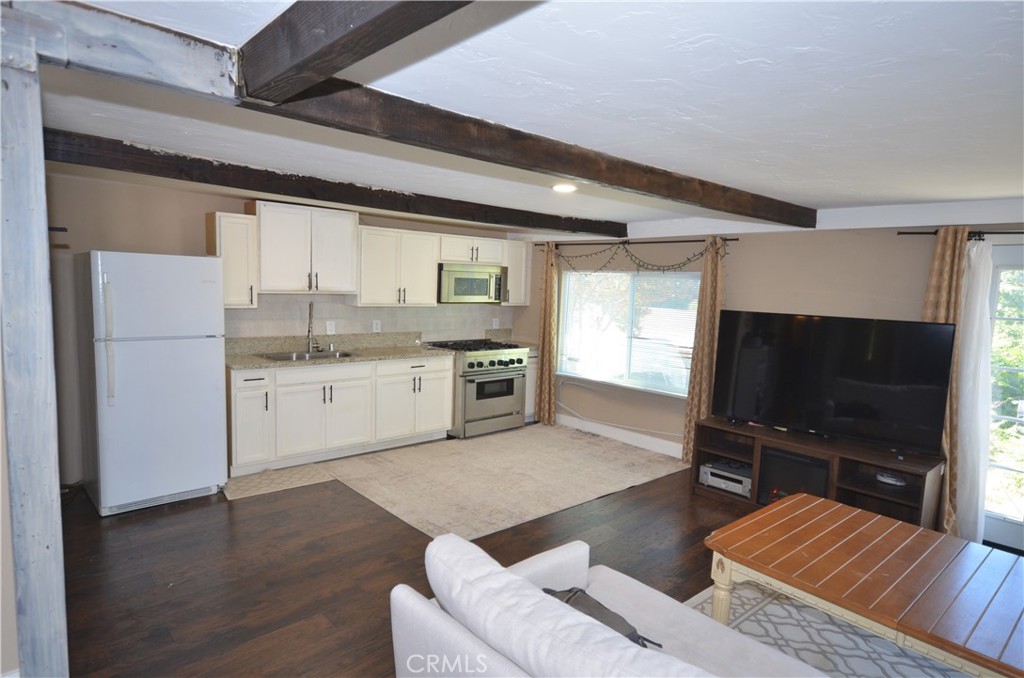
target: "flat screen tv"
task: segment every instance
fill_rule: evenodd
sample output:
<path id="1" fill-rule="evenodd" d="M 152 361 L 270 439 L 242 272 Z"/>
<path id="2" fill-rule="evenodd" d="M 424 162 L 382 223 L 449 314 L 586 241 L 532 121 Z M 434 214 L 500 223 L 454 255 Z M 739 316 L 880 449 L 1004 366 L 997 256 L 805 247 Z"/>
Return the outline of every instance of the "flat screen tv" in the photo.
<path id="1" fill-rule="evenodd" d="M 954 325 L 950 324 L 722 310 L 720 320 L 711 413 L 730 419 L 876 444 L 893 450 L 939 455 L 953 348 Z"/>

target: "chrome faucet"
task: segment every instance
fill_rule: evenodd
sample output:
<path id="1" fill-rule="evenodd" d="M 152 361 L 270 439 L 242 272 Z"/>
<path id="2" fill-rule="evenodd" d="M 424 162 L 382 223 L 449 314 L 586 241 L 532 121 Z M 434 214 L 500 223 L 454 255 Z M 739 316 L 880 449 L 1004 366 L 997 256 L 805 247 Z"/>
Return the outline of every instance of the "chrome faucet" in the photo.
<path id="1" fill-rule="evenodd" d="M 308 325 L 307 336 L 307 353 L 318 352 L 322 352 L 323 350 L 313 336 L 313 303 L 311 300 L 309 303 Z"/>

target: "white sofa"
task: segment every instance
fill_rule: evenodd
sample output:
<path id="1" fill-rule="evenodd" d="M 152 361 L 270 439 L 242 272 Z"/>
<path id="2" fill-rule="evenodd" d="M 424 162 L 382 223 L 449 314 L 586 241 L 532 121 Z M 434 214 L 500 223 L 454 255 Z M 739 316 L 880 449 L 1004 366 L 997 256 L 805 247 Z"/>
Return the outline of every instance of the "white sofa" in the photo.
<path id="1" fill-rule="evenodd" d="M 405 584 L 397 585 L 390 594 L 396 674 L 402 676 L 822 676 L 816 669 L 716 622 L 677 601 L 625 575 L 601 565 L 589 566 L 589 546 L 579 540 L 539 554 L 505 569 L 471 542 L 450 534 L 435 538 L 427 548 L 425 559 L 428 580 L 436 598 L 430 601 Z M 543 592 L 542 588 L 562 590 L 577 586 L 636 626 L 641 635 L 663 644 L 663 649 L 641 647 L 605 625 Z"/>

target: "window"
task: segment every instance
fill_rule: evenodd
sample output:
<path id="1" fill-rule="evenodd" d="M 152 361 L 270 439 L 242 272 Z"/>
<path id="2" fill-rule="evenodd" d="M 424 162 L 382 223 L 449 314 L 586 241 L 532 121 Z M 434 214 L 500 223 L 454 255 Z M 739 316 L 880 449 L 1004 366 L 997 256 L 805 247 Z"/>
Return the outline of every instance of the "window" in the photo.
<path id="1" fill-rule="evenodd" d="M 562 284 L 561 334 L 558 372 L 588 379 L 677 395 L 686 395 L 693 346 L 701 275 L 696 272 L 621 272 L 617 271 L 579 272 L 564 273 Z"/>
<path id="2" fill-rule="evenodd" d="M 1021 264 L 1021 247 L 994 247 L 993 261 L 991 370 L 992 376 L 992 408 L 990 435 L 990 446 L 985 505 L 986 511 L 1017 521 L 1024 520 L 1024 268 Z"/>

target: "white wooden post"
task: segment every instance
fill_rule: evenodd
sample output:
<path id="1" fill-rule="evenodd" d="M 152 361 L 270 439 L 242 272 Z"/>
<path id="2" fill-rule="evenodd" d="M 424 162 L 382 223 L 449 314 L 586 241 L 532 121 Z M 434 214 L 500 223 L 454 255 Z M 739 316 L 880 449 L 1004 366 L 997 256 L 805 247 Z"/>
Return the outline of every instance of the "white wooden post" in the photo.
<path id="1" fill-rule="evenodd" d="M 5 442 L 10 484 L 10 512 L 19 637 L 19 673 L 23 676 L 65 676 L 69 673 L 57 443 L 55 382 L 41 106 L 36 46 L 43 34 L 29 36 L 17 20 L 12 20 L 9 11 L 4 11 L 0 103 L 2 119 L 2 171 L 0 175 L 0 198 L 2 202 L 2 227 L 0 231 L 0 336 L 4 397 Z"/>

